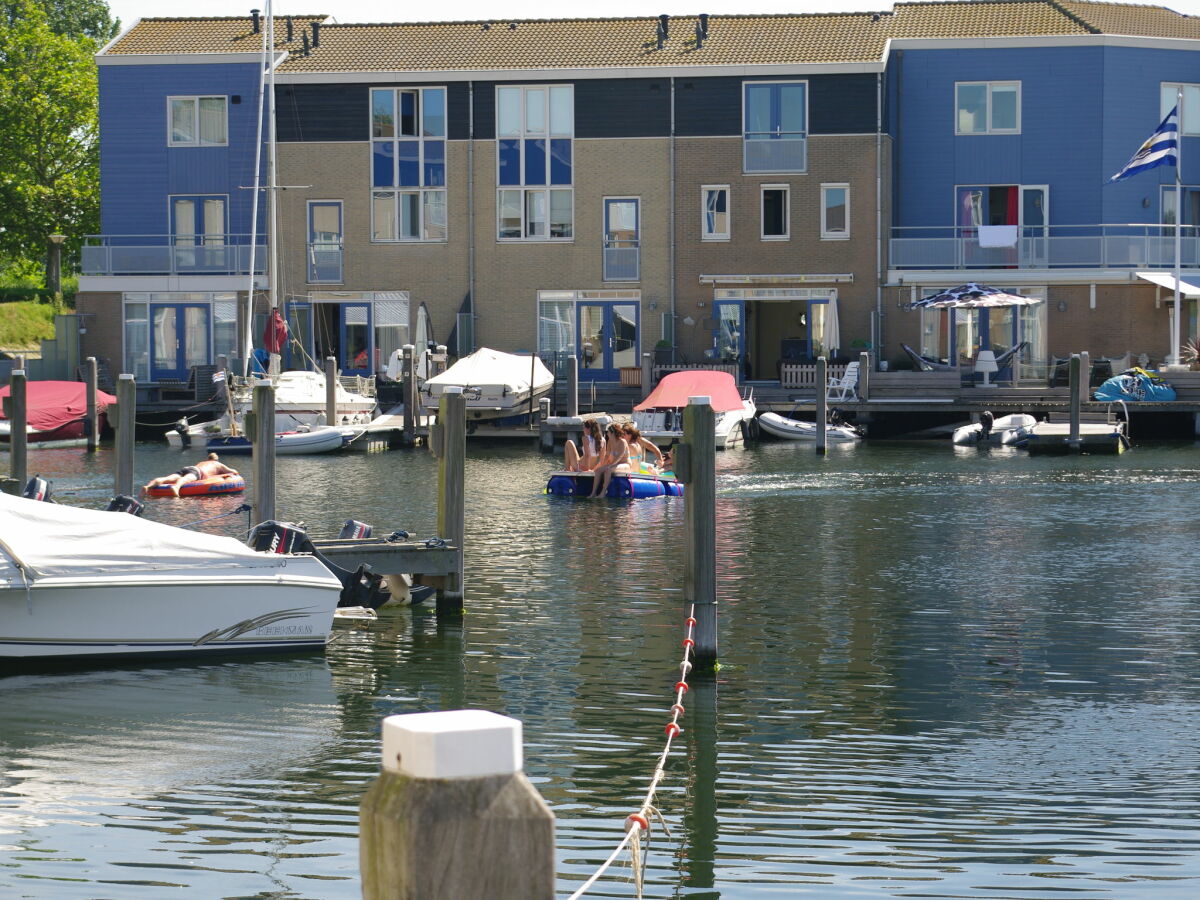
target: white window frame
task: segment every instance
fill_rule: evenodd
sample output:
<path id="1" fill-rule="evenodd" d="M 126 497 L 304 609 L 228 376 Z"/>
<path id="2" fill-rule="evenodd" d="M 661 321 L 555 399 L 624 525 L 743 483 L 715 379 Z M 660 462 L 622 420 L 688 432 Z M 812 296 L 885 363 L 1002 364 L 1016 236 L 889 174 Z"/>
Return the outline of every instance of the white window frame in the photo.
<path id="1" fill-rule="evenodd" d="M 969 136 L 1007 134 L 1020 134 L 1022 126 L 1022 83 L 1018 81 L 961 81 L 954 84 L 954 127 L 956 135 Z M 974 87 L 977 86 L 986 86 L 985 129 L 978 131 L 964 131 L 960 129 L 960 116 L 959 91 L 961 87 Z M 993 121 L 992 96 L 995 90 L 1002 87 L 1006 88 L 1015 87 L 1016 100 L 1015 109 L 1015 128 L 995 128 Z"/>
<path id="2" fill-rule="evenodd" d="M 851 195 L 849 183 L 824 183 L 820 185 L 821 193 L 820 227 L 822 240 L 850 240 L 850 199 Z M 844 191 L 844 201 L 845 223 L 843 230 L 834 230 L 829 227 L 828 218 L 828 193 L 834 190 Z"/>
<path id="3" fill-rule="evenodd" d="M 573 84 L 550 83 L 516 85 L 508 84 L 496 85 L 495 92 L 496 189 L 496 240 L 500 243 L 573 243 L 575 234 L 574 219 L 575 212 L 574 177 L 576 163 L 574 141 L 575 101 Z M 571 140 L 571 184 L 550 184 L 551 139 Z M 546 184 L 525 185 L 525 156 L 526 140 L 541 140 L 545 142 Z M 501 197 L 506 191 L 520 192 L 520 237 L 501 236 Z M 521 98 L 519 113 L 520 128 L 518 133 L 500 133 L 500 98 L 502 90 L 519 90 Z M 520 184 L 500 184 L 500 143 L 503 139 L 518 141 Z M 556 192 L 567 193 L 570 197 L 569 234 L 556 236 L 551 233 L 551 195 Z M 570 88 L 571 112 L 568 127 L 555 129 L 552 123 L 552 91 L 556 88 Z M 529 234 L 531 223 L 528 213 L 531 196 L 543 192 L 546 215 L 544 235 Z M 542 91 L 541 128 L 530 130 L 528 125 L 529 91 Z"/>
<path id="4" fill-rule="evenodd" d="M 727 242 L 731 240 L 731 203 L 730 184 L 707 184 L 701 186 L 701 201 L 700 205 L 701 223 L 701 241 L 718 242 Z M 725 213 L 726 225 L 724 232 L 708 232 L 708 194 L 712 191 L 724 191 L 726 209 Z"/>
<path id="5" fill-rule="evenodd" d="M 791 188 L 790 184 L 761 184 L 760 189 L 760 239 L 764 241 L 785 241 L 790 240 L 791 215 L 790 210 L 790 196 Z M 765 194 L 768 190 L 775 191 L 782 191 L 784 195 L 783 209 L 784 215 L 784 232 L 780 234 L 774 234 L 768 235 L 765 230 L 766 222 Z"/>
<path id="6" fill-rule="evenodd" d="M 1179 127 L 1181 136 L 1200 136 L 1200 84 L 1172 82 L 1161 82 L 1160 87 L 1160 122 L 1175 105 L 1178 91 L 1183 90 L 1183 107 L 1180 111 Z"/>
<path id="7" fill-rule="evenodd" d="M 227 95 L 174 95 L 166 97 L 167 143 L 168 147 L 209 147 L 229 145 L 229 99 Z M 207 141 L 203 139 L 201 128 L 200 105 L 202 100 L 215 100 L 223 101 L 224 141 Z M 194 140 L 188 141 L 178 141 L 174 139 L 172 106 L 175 101 L 190 101 L 194 104 L 192 116 Z"/>

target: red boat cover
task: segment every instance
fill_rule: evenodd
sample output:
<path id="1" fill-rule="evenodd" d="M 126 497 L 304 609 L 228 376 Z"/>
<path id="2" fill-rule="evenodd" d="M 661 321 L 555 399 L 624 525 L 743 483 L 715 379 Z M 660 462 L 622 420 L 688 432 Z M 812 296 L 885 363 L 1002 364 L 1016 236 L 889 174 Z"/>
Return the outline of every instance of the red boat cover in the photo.
<path id="1" fill-rule="evenodd" d="M 42 432 L 52 431 L 68 423 L 82 419 L 86 414 L 86 385 L 82 382 L 60 381 L 29 381 L 26 386 L 27 408 L 27 424 L 35 430 Z M 97 390 L 97 413 L 103 413 L 109 404 L 116 402 L 116 396 Z M 8 397 L 11 389 L 6 384 L 0 391 L 0 399 Z M 0 406 L 0 418 L 5 418 L 3 411 Z"/>
<path id="2" fill-rule="evenodd" d="M 719 412 L 739 410 L 744 406 L 734 377 L 726 372 L 710 370 L 686 370 L 667 374 L 644 400 L 633 408 L 638 411 L 659 408 L 674 408 L 687 406 L 689 396 L 709 396 L 714 411 Z"/>

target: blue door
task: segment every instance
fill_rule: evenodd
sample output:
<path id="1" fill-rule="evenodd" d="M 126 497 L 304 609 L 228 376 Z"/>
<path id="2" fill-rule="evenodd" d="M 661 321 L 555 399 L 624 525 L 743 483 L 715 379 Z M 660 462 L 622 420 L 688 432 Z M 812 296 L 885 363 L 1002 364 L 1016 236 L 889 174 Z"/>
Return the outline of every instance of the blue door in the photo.
<path id="1" fill-rule="evenodd" d="M 577 303 L 577 340 L 581 381 L 619 382 L 621 368 L 640 366 L 638 349 L 639 305 L 633 301 L 588 301 Z"/>
<path id="2" fill-rule="evenodd" d="M 735 377 L 740 381 L 742 377 L 744 358 L 745 336 L 745 325 L 744 300 L 734 301 L 714 301 L 712 305 L 713 313 L 713 347 L 711 351 L 712 362 L 719 364 L 732 364 L 737 366 Z"/>
<path id="3" fill-rule="evenodd" d="M 151 303 L 150 311 L 150 377 L 153 382 L 163 379 L 187 380 L 191 366 L 204 365 L 210 362 L 210 335 L 209 306 L 202 304 L 165 304 Z"/>
<path id="4" fill-rule="evenodd" d="M 374 360 L 375 353 L 373 339 L 372 316 L 371 303 L 346 303 L 339 305 L 339 340 L 340 352 L 339 365 L 342 371 L 353 374 L 368 375 L 374 374 L 378 366 Z"/>

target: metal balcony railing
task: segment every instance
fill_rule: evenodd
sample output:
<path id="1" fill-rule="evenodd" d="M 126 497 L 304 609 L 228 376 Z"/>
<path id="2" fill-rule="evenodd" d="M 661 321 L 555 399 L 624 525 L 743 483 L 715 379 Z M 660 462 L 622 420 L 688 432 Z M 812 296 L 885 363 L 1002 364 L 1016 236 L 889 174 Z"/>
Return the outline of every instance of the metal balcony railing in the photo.
<path id="1" fill-rule="evenodd" d="M 637 241 L 621 241 L 606 244 L 604 251 L 603 281 L 639 281 L 640 251 Z"/>
<path id="2" fill-rule="evenodd" d="M 1175 238 L 1173 226 L 1156 224 L 1099 224 L 1095 225 L 1065 225 L 1018 228 L 1013 246 L 981 246 L 980 229 L 972 227 L 899 227 L 891 229 L 889 244 L 890 269 L 959 269 L 1004 268 L 1032 269 L 1077 268 L 1171 269 L 1175 264 Z M 1196 226 L 1184 225 L 1181 234 L 1180 265 L 1188 269 L 1200 264 L 1200 229 Z M 994 239 L 992 235 L 986 235 L 985 244 Z"/>
<path id="3" fill-rule="evenodd" d="M 172 235 L 86 235 L 81 255 L 81 273 L 85 275 L 183 275 L 196 274 L 249 275 L 251 236 L 242 234 L 187 236 Z M 259 239 L 255 253 L 255 271 L 259 274 L 265 273 L 267 261 L 265 239 Z"/>

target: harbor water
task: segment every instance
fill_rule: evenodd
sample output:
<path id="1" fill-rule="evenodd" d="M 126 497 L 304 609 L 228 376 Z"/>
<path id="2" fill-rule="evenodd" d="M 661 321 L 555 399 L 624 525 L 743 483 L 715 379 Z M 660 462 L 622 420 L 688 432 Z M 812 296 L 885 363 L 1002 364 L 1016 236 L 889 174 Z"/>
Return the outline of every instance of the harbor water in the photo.
<path id="1" fill-rule="evenodd" d="M 929 442 L 836 446 L 823 458 L 803 446 L 772 444 L 717 456 L 721 671 L 694 684 L 663 782 L 646 860 L 646 898 L 935 898 L 1171 900 L 1200 897 L 1200 517 L 1200 447 L 1142 447 L 1122 456 L 1043 458 Z M 522 446 L 470 443 L 467 461 L 467 614 L 448 622 L 421 608 L 387 611 L 369 628 L 341 629 L 325 655 L 115 668 L 0 677 L 0 897 L 127 900 L 174 897 L 336 900 L 359 898 L 357 804 L 379 765 L 379 721 L 388 714 L 459 708 L 489 709 L 523 721 L 527 772 L 556 814 L 558 895 L 564 899 L 592 874 L 622 838 L 625 817 L 639 807 L 662 749 L 681 657 L 684 503 L 674 498 L 624 502 L 548 497 L 541 491 L 556 461 Z M 329 537 L 350 517 L 424 538 L 436 536 L 436 463 L 420 451 L 279 458 L 278 513 Z M 100 507 L 111 497 L 111 451 L 31 451 L 28 471 L 50 478 L 61 502 Z M 243 501 L 237 497 L 149 501 L 147 515 L 181 525 L 227 512 Z M 138 482 L 195 460 L 154 445 L 138 445 Z M 587 896 L 635 897 L 626 856 Z M 248 524 L 241 513 L 197 526 L 233 535 Z"/>

